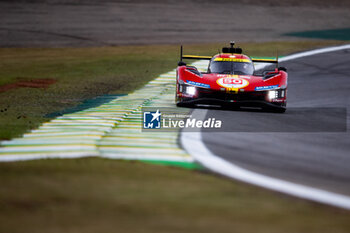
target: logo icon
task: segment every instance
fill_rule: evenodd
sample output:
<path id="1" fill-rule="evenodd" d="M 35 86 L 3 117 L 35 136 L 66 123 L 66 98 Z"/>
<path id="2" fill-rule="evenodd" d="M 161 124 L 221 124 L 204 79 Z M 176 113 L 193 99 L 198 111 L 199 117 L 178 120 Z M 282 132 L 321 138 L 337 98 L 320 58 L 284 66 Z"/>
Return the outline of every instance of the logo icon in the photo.
<path id="1" fill-rule="evenodd" d="M 161 114 L 158 109 L 156 112 L 144 112 L 143 115 L 143 128 L 146 129 L 157 129 L 161 128 Z"/>

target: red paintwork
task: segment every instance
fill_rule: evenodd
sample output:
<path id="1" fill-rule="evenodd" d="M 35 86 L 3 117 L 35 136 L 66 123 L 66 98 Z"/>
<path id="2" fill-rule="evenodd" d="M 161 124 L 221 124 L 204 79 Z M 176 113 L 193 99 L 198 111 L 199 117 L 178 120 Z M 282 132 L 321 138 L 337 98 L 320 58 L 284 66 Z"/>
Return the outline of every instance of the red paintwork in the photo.
<path id="1" fill-rule="evenodd" d="M 239 93 L 243 91 L 239 89 L 244 89 L 244 93 L 249 92 L 256 92 L 255 87 L 269 86 L 273 86 L 278 85 L 278 88 L 284 87 L 286 90 L 287 86 L 287 73 L 281 70 L 275 69 L 275 71 L 269 74 L 277 74 L 273 76 L 264 80 L 262 76 L 244 75 L 233 75 L 221 74 L 209 73 L 211 74 L 204 73 L 200 76 L 195 74 L 188 70 L 192 67 L 181 66 L 177 67 L 177 88 L 181 79 L 185 83 L 191 81 L 210 85 L 210 90 L 223 91 L 228 91 L 231 89 L 219 85 L 217 81 L 222 78 L 228 78 L 221 81 L 225 84 L 235 83 L 239 84 L 243 87 L 235 88 L 235 90 Z M 248 56 L 241 54 L 234 54 L 236 59 L 247 59 L 251 60 Z M 220 54 L 213 57 L 213 59 L 218 57 L 223 58 L 229 58 L 234 55 L 232 54 Z M 179 92 L 178 87 L 177 90 L 177 97 L 191 97 Z M 277 102 L 286 102 L 286 97 L 279 99 L 281 100 Z M 244 85 L 247 81 L 249 84 L 245 86 Z M 196 96 L 191 96 L 192 98 L 196 98 Z"/>

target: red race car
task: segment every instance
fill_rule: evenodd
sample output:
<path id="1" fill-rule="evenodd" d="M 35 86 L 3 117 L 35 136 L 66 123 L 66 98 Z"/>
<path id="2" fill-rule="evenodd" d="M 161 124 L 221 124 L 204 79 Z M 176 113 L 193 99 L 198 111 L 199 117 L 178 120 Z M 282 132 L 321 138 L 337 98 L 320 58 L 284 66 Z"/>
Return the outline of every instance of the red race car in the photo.
<path id="1" fill-rule="evenodd" d="M 234 47 L 234 42 L 230 42 L 231 47 L 224 47 L 221 53 L 214 56 L 205 56 L 183 55 L 181 45 L 181 58 L 177 68 L 176 95 L 176 102 L 177 106 L 214 105 L 219 105 L 230 108 L 245 107 L 257 107 L 265 110 L 277 112 L 285 112 L 287 100 L 287 76 L 286 68 L 277 66 L 272 70 L 267 70 L 259 74 L 255 74 L 254 63 L 258 62 L 278 64 L 278 59 L 257 59 L 251 58 L 243 54 L 241 48 Z M 182 60 L 185 59 L 196 59 L 209 60 L 209 64 L 207 72 L 200 72 L 195 66 L 188 66 Z"/>

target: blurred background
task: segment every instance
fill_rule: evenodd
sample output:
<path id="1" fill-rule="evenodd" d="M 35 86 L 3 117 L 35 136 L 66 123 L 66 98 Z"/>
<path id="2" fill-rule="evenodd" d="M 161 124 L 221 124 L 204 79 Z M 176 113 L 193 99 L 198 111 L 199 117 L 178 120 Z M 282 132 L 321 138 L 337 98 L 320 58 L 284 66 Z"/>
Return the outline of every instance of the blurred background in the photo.
<path id="1" fill-rule="evenodd" d="M 250 41 L 276 41 L 296 39 L 295 35 L 312 38 L 343 39 L 349 37 L 350 17 L 350 0 L 335 0 L 331 1 L 321 0 L 264 0 L 219 0 L 215 1 L 205 0 L 150 0 L 146 1 L 136 0 L 24 0 L 10 1 L 2 0 L 0 4 L 0 47 L 50 47 L 101 46 L 135 44 L 163 44 L 209 42 L 225 42 L 232 40 L 249 42 Z M 328 30 L 338 29 L 336 32 Z"/>

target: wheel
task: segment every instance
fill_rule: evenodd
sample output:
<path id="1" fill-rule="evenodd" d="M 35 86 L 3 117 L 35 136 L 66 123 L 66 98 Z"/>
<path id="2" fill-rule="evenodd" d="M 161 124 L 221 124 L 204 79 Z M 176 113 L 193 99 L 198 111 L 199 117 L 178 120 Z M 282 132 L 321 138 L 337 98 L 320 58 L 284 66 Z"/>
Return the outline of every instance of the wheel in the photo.
<path id="1" fill-rule="evenodd" d="M 177 105 L 175 106 L 180 107 L 184 107 L 184 104 L 181 102 L 179 102 L 175 104 Z"/>
<path id="2" fill-rule="evenodd" d="M 240 107 L 235 105 L 233 105 L 229 103 L 225 103 L 221 105 L 222 109 L 234 111 L 240 110 Z"/>
<path id="3" fill-rule="evenodd" d="M 264 107 L 263 110 L 267 112 L 279 113 L 283 113 L 287 110 L 286 109 L 285 107 Z"/>
<path id="4" fill-rule="evenodd" d="M 279 113 L 284 113 L 286 110 L 286 108 L 278 108 L 274 110 L 274 112 Z"/>

